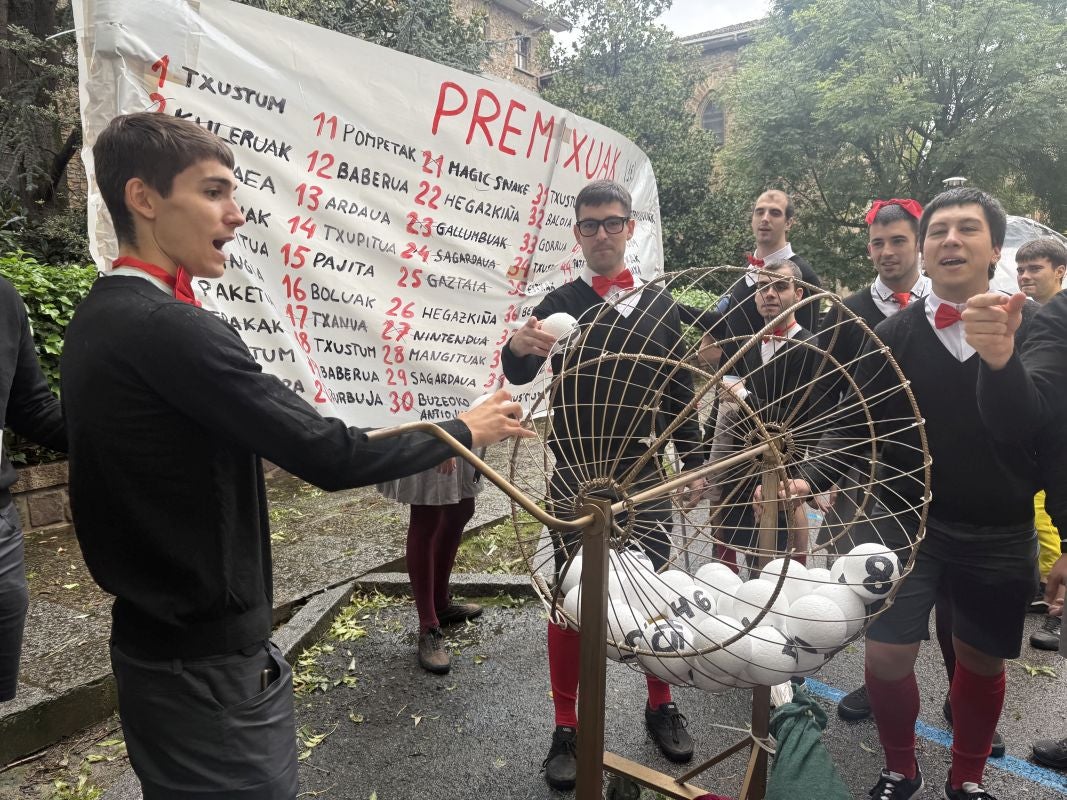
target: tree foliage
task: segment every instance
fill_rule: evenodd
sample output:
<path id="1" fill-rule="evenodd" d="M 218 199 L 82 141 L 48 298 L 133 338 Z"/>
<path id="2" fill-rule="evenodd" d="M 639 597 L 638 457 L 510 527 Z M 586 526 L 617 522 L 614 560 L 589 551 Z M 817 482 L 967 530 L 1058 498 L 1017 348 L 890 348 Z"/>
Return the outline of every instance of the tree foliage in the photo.
<path id="1" fill-rule="evenodd" d="M 711 191 L 711 177 L 715 154 L 714 137 L 699 128 L 693 106 L 694 94 L 704 75 L 693 48 L 679 43 L 668 30 L 653 21 L 670 6 L 670 0 L 643 0 L 634 3 L 621 0 L 562 0 L 546 4 L 549 10 L 579 26 L 582 34 L 570 50 L 557 47 L 551 55 L 552 79 L 543 96 L 549 101 L 617 131 L 634 141 L 650 158 L 658 183 L 666 269 L 674 270 L 695 266 L 708 266 L 735 261 L 738 248 L 736 219 L 730 204 Z"/>
<path id="2" fill-rule="evenodd" d="M 480 15 L 465 21 L 454 14 L 450 0 L 240 0 L 246 4 L 359 38 L 409 54 L 467 71 L 477 70 L 488 54 Z"/>
<path id="3" fill-rule="evenodd" d="M 742 53 L 742 64 L 725 96 L 732 129 L 722 163 L 731 182 L 755 190 L 779 182 L 793 193 L 801 215 L 792 237 L 822 275 L 857 286 L 866 270 L 862 216 L 873 198 L 912 196 L 924 203 L 941 190 L 943 179 L 958 175 L 1000 196 L 1014 213 L 1044 212 L 1055 227 L 1067 227 L 1067 72 L 1062 54 L 1067 51 L 1067 3 L 1057 0 L 777 0 L 755 43 Z"/>

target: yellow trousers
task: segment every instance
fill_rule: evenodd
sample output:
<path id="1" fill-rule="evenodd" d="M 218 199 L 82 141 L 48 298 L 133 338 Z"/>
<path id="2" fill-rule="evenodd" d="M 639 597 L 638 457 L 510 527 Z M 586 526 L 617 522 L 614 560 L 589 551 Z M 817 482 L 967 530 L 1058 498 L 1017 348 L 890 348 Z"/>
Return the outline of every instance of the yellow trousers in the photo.
<path id="1" fill-rule="evenodd" d="M 1039 566 L 1042 582 L 1046 579 L 1051 568 L 1061 554 L 1060 535 L 1045 510 L 1045 492 L 1041 491 L 1035 497 L 1035 522 L 1039 544 Z"/>

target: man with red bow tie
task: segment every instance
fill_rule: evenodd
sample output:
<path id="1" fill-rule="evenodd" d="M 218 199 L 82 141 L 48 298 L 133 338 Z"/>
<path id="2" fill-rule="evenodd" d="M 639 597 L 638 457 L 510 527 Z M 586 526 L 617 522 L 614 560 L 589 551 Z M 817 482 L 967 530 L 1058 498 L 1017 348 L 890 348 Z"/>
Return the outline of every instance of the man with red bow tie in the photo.
<path id="1" fill-rule="evenodd" d="M 553 507 L 558 516 L 574 512 L 577 491 L 599 479 L 618 479 L 648 451 L 646 436 L 671 424 L 694 396 L 690 372 L 671 369 L 655 359 L 680 361 L 685 352 L 677 306 L 666 289 L 646 285 L 625 266 L 625 248 L 635 229 L 629 191 L 612 181 L 597 181 L 584 187 L 576 198 L 574 234 L 586 261 L 579 278 L 546 294 L 524 326 L 517 330 L 502 350 L 502 366 L 507 379 L 518 386 L 532 381 L 550 356 L 555 376 L 563 374 L 566 356 L 554 350 L 555 337 L 542 330 L 540 321 L 562 311 L 576 318 L 584 329 L 583 363 L 601 353 L 640 352 L 651 359 L 609 360 L 567 373 L 555 395 L 567 400 L 553 410 L 553 434 L 548 443 L 557 459 L 549 488 Z M 545 766 L 545 780 L 556 789 L 571 789 L 576 781 L 576 699 L 578 687 L 580 642 L 578 633 L 549 621 L 548 655 L 556 725 Z M 667 758 L 682 763 L 692 758 L 693 744 L 667 684 L 649 675 L 645 721 L 650 735 Z M 636 540 L 657 569 L 669 558 L 672 509 L 669 497 L 638 506 L 633 523 Z M 702 465 L 703 452 L 698 421 L 693 411 L 671 435 L 686 470 Z M 629 488 L 630 495 L 660 482 L 664 476 L 661 454 L 647 462 Z M 553 532 L 557 573 L 580 542 L 578 534 Z M 690 496 L 700 494 L 703 478 L 689 484 Z"/>
<path id="2" fill-rule="evenodd" d="M 755 283 L 754 303 L 766 333 L 761 337 L 760 346 L 750 348 L 739 363 L 739 373 L 744 375 L 743 388 L 745 402 L 755 410 L 761 422 L 772 428 L 781 422 L 791 430 L 804 430 L 805 424 L 817 407 L 832 405 L 823 386 L 816 385 L 810 393 L 805 390 L 815 381 L 821 361 L 814 334 L 798 322 L 794 309 L 807 294 L 800 284 L 802 269 L 791 259 L 765 261 Z M 747 499 L 754 495 L 760 479 L 739 476 L 749 471 L 748 465 L 744 464 L 716 476 L 716 494 L 726 501 L 719 524 L 725 544 L 716 544 L 715 558 L 739 572 L 735 548 L 755 548 L 760 523 Z M 751 425 L 731 402 L 720 406 L 712 448 L 712 460 L 719 461 L 742 449 Z M 777 522 L 777 549 L 785 550 L 788 544 L 788 525 L 783 511 Z M 798 436 L 794 441 L 802 448 L 805 443 L 805 436 Z M 807 527 L 805 519 L 794 527 Z"/>
<path id="3" fill-rule="evenodd" d="M 261 456 L 327 490 L 365 485 L 429 469 L 453 455 L 448 446 L 422 433 L 369 442 L 366 431 L 317 414 L 306 399 L 262 371 L 234 330 L 216 315 L 196 307 L 187 278 L 218 278 L 224 273 L 226 244 L 245 220 L 235 199 L 234 158 L 227 144 L 192 122 L 155 112 L 117 116 L 96 140 L 93 151 L 97 182 L 114 224 L 120 251 L 117 270 L 96 282 L 68 327 L 62 362 L 62 400 L 69 438 L 71 506 L 84 558 L 96 582 L 116 598 L 112 610 L 111 657 L 127 750 L 146 800 L 216 797 L 292 800 L 298 791 L 291 670 L 270 638 L 272 617 L 270 534 Z M 443 427 L 468 446 L 480 447 L 510 435 L 526 435 L 510 416 L 521 411 L 503 391 Z"/>
<path id="4" fill-rule="evenodd" d="M 785 192 L 777 189 L 771 189 L 762 193 L 755 202 L 751 216 L 751 227 L 755 240 L 755 251 L 747 256 L 750 271 L 742 278 L 736 281 L 718 303 L 717 309 L 723 316 L 722 322 L 716 325 L 713 332 L 716 338 L 723 341 L 724 356 L 729 357 L 740 347 L 740 342 L 729 341 L 729 337 L 749 337 L 762 328 L 763 322 L 753 300 L 757 271 L 769 262 L 788 259 L 799 267 L 802 281 L 821 288 L 820 279 L 809 263 L 795 252 L 786 238 L 795 221 L 793 201 Z M 819 316 L 818 303 L 812 303 L 797 310 L 797 321 L 805 330 L 817 331 Z"/>
<path id="5" fill-rule="evenodd" d="M 923 207 L 914 199 L 875 200 L 866 216 L 869 232 L 868 252 L 878 276 L 871 285 L 845 298 L 843 304 L 873 329 L 883 321 L 929 293 L 930 279 L 920 274 L 919 263 L 918 230 Z M 844 364 L 850 364 L 859 354 L 866 339 L 858 325 L 841 322 L 839 313 L 826 317 L 820 337 L 821 346 Z M 955 671 L 955 656 L 953 648 L 951 602 L 945 597 L 939 597 L 936 606 L 936 634 L 950 682 Z M 861 686 L 844 697 L 838 704 L 838 713 L 843 719 L 856 720 L 870 716 L 871 710 L 866 686 Z M 839 495 L 833 513 L 850 520 L 856 507 L 848 506 L 849 498 Z M 999 758 L 1006 752 L 1003 739 L 998 732 L 994 738 L 992 755 Z M 945 715 L 951 723 L 951 707 L 946 698 Z M 852 540 L 849 546 L 860 543 Z"/>
<path id="6" fill-rule="evenodd" d="M 930 502 L 925 532 L 909 574 L 891 606 L 868 628 L 865 651 L 865 682 L 887 762 L 870 794 L 880 800 L 907 800 L 919 794 L 924 781 L 916 759 L 914 726 L 919 713 L 919 693 L 914 666 L 922 640 L 929 638 L 929 614 L 940 591 L 949 597 L 953 608 L 952 640 L 956 663 L 948 700 L 953 726 L 952 762 L 943 791 L 947 800 L 995 800 L 981 782 L 1005 695 L 1004 661 L 1019 656 L 1026 611 L 1036 586 L 1033 496 L 1041 483 L 1034 439 L 1023 435 L 999 442 L 989 434 L 978 407 L 980 357 L 965 339 L 959 313 L 971 298 L 986 292 L 1005 237 L 1006 215 L 997 200 L 980 190 L 960 187 L 941 193 L 926 206 L 919 223 L 919 240 L 930 293 L 881 323 L 875 331 L 891 352 L 909 384 L 923 416 L 930 457 Z M 916 517 L 906 511 L 919 506 L 918 486 L 909 476 L 922 474 L 919 431 L 893 425 L 910 415 L 908 399 L 898 392 L 870 407 L 880 431 L 881 461 L 894 478 L 885 480 L 878 501 L 902 521 Z M 892 372 L 872 348 L 857 366 L 856 381 L 868 398 L 879 398 L 893 383 Z M 909 541 L 896 530 L 881 532 L 886 545 L 905 553 Z M 799 480 L 794 492 L 821 491 L 842 476 L 816 477 L 814 488 Z M 1016 334 L 1016 347 L 1025 338 L 1035 309 L 1028 309 Z M 872 519 L 886 518 L 876 507 Z"/>

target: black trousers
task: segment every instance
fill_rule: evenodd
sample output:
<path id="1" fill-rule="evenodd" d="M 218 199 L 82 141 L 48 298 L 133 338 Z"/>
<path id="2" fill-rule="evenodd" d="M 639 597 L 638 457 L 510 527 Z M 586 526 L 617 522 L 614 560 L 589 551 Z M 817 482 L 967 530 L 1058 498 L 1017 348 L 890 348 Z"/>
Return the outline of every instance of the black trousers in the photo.
<path id="1" fill-rule="evenodd" d="M 23 538 L 18 514 L 15 505 L 10 502 L 0 509 L 0 701 L 11 700 L 16 696 L 16 692 L 24 628 L 28 605 L 28 590 L 25 576 Z"/>
<path id="2" fill-rule="evenodd" d="M 131 764 L 141 783 L 145 800 L 221 800 L 228 797 L 249 800 L 291 800 L 296 797 L 298 780 L 291 669 L 274 643 L 265 642 L 237 653 L 187 660 L 149 661 L 132 657 L 112 643 L 111 660 L 117 685 L 120 715 Z"/>

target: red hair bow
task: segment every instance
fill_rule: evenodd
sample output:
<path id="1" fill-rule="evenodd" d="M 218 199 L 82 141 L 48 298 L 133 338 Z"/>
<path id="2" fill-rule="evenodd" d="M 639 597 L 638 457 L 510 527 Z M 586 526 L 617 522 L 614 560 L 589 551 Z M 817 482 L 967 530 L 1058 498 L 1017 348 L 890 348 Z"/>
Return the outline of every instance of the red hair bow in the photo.
<path id="1" fill-rule="evenodd" d="M 877 214 L 883 207 L 895 205 L 899 206 L 916 219 L 920 219 L 923 211 L 922 206 L 916 201 L 912 199 L 899 199 L 896 198 L 888 200 L 875 200 L 865 219 L 867 225 L 871 225 L 874 221 Z"/>

